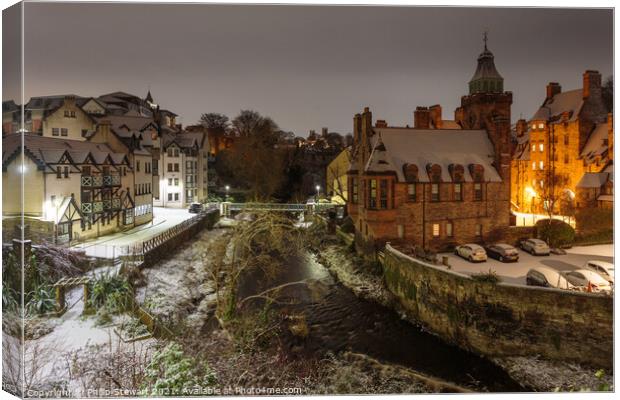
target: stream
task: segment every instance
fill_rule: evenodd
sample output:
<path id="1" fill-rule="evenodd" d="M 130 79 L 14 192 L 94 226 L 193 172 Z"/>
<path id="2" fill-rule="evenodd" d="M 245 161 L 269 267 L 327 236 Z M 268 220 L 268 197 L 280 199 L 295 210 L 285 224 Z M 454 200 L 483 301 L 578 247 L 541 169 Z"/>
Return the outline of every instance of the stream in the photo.
<path id="1" fill-rule="evenodd" d="M 292 260 L 289 265 L 269 287 L 307 279 L 308 285 L 291 285 L 282 290 L 278 300 L 289 299 L 293 304 L 284 306 L 286 312 L 305 315 L 310 334 L 300 343 L 291 342 L 291 346 L 302 345 L 308 354 L 317 353 L 348 351 L 369 355 L 379 361 L 400 365 L 429 376 L 444 380 L 474 391 L 515 392 L 528 390 L 509 376 L 505 371 L 488 359 L 446 343 L 436 336 L 404 320 L 394 311 L 374 302 L 358 298 L 348 289 L 336 281 L 325 267 L 316 261 L 312 254 Z M 240 288 L 242 296 L 254 294 L 266 289 L 258 280 L 250 279 Z"/>

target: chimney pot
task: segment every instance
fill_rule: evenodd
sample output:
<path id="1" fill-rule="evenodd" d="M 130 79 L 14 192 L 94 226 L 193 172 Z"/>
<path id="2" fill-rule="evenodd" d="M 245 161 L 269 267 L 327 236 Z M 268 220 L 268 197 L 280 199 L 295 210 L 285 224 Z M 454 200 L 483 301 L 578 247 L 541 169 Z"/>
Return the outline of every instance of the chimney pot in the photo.
<path id="1" fill-rule="evenodd" d="M 583 97 L 584 99 L 588 98 L 592 95 L 601 93 L 601 75 L 598 71 L 594 70 L 586 70 L 583 75 Z"/>
<path id="2" fill-rule="evenodd" d="M 429 129 L 430 125 L 430 112 L 427 107 L 417 106 L 414 112 L 414 128 L 421 129 Z"/>
<path id="3" fill-rule="evenodd" d="M 561 86 L 556 82 L 551 82 L 547 85 L 546 90 L 546 99 L 550 99 L 554 97 L 557 94 L 561 93 Z"/>

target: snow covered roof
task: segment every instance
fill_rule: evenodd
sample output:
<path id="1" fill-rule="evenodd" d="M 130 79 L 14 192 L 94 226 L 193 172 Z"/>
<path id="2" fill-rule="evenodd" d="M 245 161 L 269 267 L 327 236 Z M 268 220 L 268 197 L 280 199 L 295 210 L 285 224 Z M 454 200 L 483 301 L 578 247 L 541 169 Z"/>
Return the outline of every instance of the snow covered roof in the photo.
<path id="1" fill-rule="evenodd" d="M 398 169 L 396 167 L 393 163 L 389 155 L 386 150 L 386 148 L 381 139 L 381 137 L 379 137 L 374 146 L 372 152 L 366 165 L 364 171 L 369 172 L 381 173 L 390 172 L 397 173 Z"/>
<path id="2" fill-rule="evenodd" d="M 581 153 L 581 157 L 583 157 L 586 162 L 591 162 L 594 157 L 602 155 L 608 150 L 608 145 L 604 142 L 608 137 L 608 128 L 607 123 L 598 123 L 595 127 L 588 139 Z"/>
<path id="3" fill-rule="evenodd" d="M 373 154 L 378 149 L 375 157 L 371 156 L 367 168 L 379 168 L 395 170 L 399 181 L 406 181 L 404 174 L 403 167 L 408 164 L 416 165 L 419 171 L 418 178 L 420 182 L 429 182 L 430 180 L 426 170 L 428 166 L 436 164 L 441 167 L 441 179 L 445 182 L 451 182 L 450 165 L 462 165 L 464 169 L 464 181 L 469 182 L 474 180 L 470 172 L 469 165 L 481 165 L 484 169 L 484 181 L 501 182 L 501 178 L 493 165 L 494 157 L 494 150 L 486 131 L 482 130 L 426 129 L 400 128 L 387 128 L 373 128 L 376 134 L 371 137 L 371 144 L 373 148 Z M 381 143 L 386 151 L 381 150 Z"/>
<path id="4" fill-rule="evenodd" d="M 557 94 L 550 99 L 545 101 L 531 119 L 532 120 L 548 120 L 552 117 L 560 115 L 565 112 L 569 112 L 569 121 L 574 121 L 578 116 L 583 104 L 583 92 L 581 88 L 569 91 L 563 92 Z"/>
<path id="5" fill-rule="evenodd" d="M 576 187 L 581 188 L 598 188 L 605 184 L 609 178 L 610 174 L 606 172 L 602 172 L 596 173 L 586 172 L 578 183 Z"/>

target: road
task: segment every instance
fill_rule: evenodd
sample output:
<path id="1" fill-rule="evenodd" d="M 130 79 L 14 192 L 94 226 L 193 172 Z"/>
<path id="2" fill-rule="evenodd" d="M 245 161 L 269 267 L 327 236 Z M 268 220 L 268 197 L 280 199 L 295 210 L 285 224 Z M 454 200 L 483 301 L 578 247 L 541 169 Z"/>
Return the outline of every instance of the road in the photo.
<path id="1" fill-rule="evenodd" d="M 114 258 L 119 255 L 119 247 L 147 240 L 172 227 L 197 215 L 189 213 L 187 209 L 178 209 L 158 207 L 153 207 L 153 212 L 154 216 L 153 221 L 147 224 L 138 226 L 130 230 L 103 236 L 72 246 L 75 249 L 85 250 L 88 256 L 104 258 Z"/>
<path id="2" fill-rule="evenodd" d="M 476 273 L 494 271 L 501 278 L 503 282 L 517 284 L 525 284 L 526 275 L 529 269 L 535 266 L 542 265 L 553 268 L 560 271 L 573 270 L 580 268 L 587 260 L 601 260 L 613 263 L 613 244 L 605 245 L 575 247 L 567 250 L 567 255 L 533 256 L 523 251 L 519 250 L 519 261 L 515 263 L 502 263 L 496 260 L 489 258 L 486 262 L 478 263 L 472 263 L 451 253 L 443 253 L 439 254 L 440 260 L 443 255 L 448 257 L 452 270 L 470 275 Z"/>

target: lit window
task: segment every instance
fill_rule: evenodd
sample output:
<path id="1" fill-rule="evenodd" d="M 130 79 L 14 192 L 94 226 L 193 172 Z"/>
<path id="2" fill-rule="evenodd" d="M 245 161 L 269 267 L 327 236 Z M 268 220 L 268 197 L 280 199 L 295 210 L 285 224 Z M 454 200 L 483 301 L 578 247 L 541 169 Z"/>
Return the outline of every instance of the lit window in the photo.
<path id="1" fill-rule="evenodd" d="M 358 200 L 358 180 L 354 178 L 352 181 L 352 202 L 353 204 L 357 204 Z"/>
<path id="2" fill-rule="evenodd" d="M 369 208 L 376 208 L 377 204 L 376 198 L 377 192 L 377 182 L 375 179 L 371 179 L 373 180 L 370 180 L 369 203 Z"/>
<path id="3" fill-rule="evenodd" d="M 536 170 L 536 162 L 532 162 L 532 170 Z"/>
<path id="4" fill-rule="evenodd" d="M 544 180 L 540 180 L 539 184 L 542 189 L 544 186 Z"/>
<path id="5" fill-rule="evenodd" d="M 440 225 L 438 224 L 433 224 L 433 236 L 435 237 L 439 237 L 440 233 Z"/>
<path id="6" fill-rule="evenodd" d="M 476 201 L 481 201 L 482 199 L 482 188 L 481 183 L 474 183 L 474 197 Z"/>
<path id="7" fill-rule="evenodd" d="M 544 143 L 542 142 L 540 143 L 539 144 L 539 148 L 540 152 L 543 152 L 544 150 Z"/>
<path id="8" fill-rule="evenodd" d="M 454 199 L 457 201 L 461 201 L 462 199 L 462 184 L 460 183 L 456 183 L 454 186 Z"/>
<path id="9" fill-rule="evenodd" d="M 431 186 L 431 201 L 432 201 L 436 202 L 440 200 L 439 190 L 439 186 L 437 183 L 433 183 Z"/>
<path id="10" fill-rule="evenodd" d="M 538 128 L 542 130 L 543 128 L 544 130 L 544 125 L 543 123 L 539 123 L 538 126 Z"/>
<path id="11" fill-rule="evenodd" d="M 446 223 L 446 234 L 448 237 L 452 237 L 453 235 L 453 226 L 451 222 L 447 222 L 449 223 Z"/>
<path id="12" fill-rule="evenodd" d="M 482 225 L 480 224 L 476 224 L 476 236 L 480 237 L 481 235 L 482 237 Z"/>
<path id="13" fill-rule="evenodd" d="M 541 159 L 541 161 L 539 161 L 539 169 L 543 170 L 544 168 L 544 163 Z"/>
<path id="14" fill-rule="evenodd" d="M 408 184 L 408 200 L 414 202 L 416 201 L 416 185 L 414 184 Z"/>

